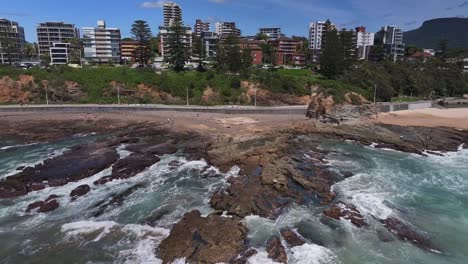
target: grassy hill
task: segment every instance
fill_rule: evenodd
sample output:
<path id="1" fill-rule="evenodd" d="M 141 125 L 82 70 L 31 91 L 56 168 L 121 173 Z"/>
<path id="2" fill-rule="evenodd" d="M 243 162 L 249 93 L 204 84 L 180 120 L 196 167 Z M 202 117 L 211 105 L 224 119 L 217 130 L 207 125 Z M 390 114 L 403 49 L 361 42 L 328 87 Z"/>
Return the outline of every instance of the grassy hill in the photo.
<path id="1" fill-rule="evenodd" d="M 459 48 L 468 48 L 468 18 L 441 18 L 425 21 L 421 27 L 415 30 L 409 31 L 404 33 L 404 41 L 406 45 L 415 45 L 421 48 L 428 48 L 437 49 L 440 41 L 444 39 L 448 41 L 448 48 L 452 49 Z"/>

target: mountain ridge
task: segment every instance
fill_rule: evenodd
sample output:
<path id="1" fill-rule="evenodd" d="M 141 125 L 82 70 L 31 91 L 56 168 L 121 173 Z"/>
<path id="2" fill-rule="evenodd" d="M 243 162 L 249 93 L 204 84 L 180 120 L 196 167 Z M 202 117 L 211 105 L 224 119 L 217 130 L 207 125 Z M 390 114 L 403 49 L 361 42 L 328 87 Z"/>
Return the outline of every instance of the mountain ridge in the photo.
<path id="1" fill-rule="evenodd" d="M 418 29 L 404 32 L 404 41 L 406 45 L 415 45 L 420 48 L 426 48 L 437 49 L 441 40 L 448 40 L 448 49 L 463 48 L 468 48 L 468 18 L 451 17 L 453 18 L 438 18 L 425 21 Z"/>

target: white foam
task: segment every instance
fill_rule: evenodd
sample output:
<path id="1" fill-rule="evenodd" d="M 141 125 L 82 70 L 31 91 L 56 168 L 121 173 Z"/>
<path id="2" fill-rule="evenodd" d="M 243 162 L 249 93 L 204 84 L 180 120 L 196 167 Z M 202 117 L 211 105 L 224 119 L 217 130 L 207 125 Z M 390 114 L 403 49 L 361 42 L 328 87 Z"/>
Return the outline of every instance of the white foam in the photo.
<path id="1" fill-rule="evenodd" d="M 175 260 L 170 264 L 186 264 L 186 258 L 180 258 Z"/>
<path id="2" fill-rule="evenodd" d="M 62 225 L 61 232 L 65 233 L 66 237 L 72 239 L 82 238 L 85 236 L 95 233 L 97 236 L 91 241 L 95 242 L 99 241 L 110 233 L 113 232 L 119 232 L 136 237 L 138 239 L 145 238 L 149 238 L 158 239 L 158 241 L 161 241 L 169 235 L 170 231 L 166 229 L 156 227 L 152 227 L 144 225 L 140 225 L 132 224 L 122 225 L 117 223 L 113 221 L 79 221 L 77 222 L 69 223 Z"/>
<path id="3" fill-rule="evenodd" d="M 19 148 L 23 147 L 32 146 L 37 144 L 39 143 L 32 143 L 30 144 L 23 144 L 15 145 L 0 147 L 0 151 L 2 150 L 6 150 L 14 148 Z"/>
<path id="4" fill-rule="evenodd" d="M 335 254 L 330 250 L 324 247 L 313 244 L 305 244 L 301 246 L 293 247 L 290 254 L 288 254 L 289 263 L 294 264 L 328 264 L 337 263 L 337 258 Z"/>
<path id="5" fill-rule="evenodd" d="M 80 221 L 78 222 L 64 224 L 61 228 L 61 232 L 66 233 L 66 238 L 74 238 L 79 236 L 88 235 L 95 233 L 98 233 L 96 237 L 91 241 L 95 242 L 99 241 L 105 236 L 110 233 L 112 229 L 118 226 L 117 222 L 109 221 L 96 222 L 92 221 Z"/>
<path id="6" fill-rule="evenodd" d="M 382 178 L 379 173 L 375 172 L 372 176 L 365 174 L 358 174 L 334 185 L 332 189 L 340 194 L 345 202 L 348 202 L 356 206 L 363 215 L 370 215 L 381 219 L 385 219 L 394 214 L 392 209 L 385 205 L 385 201 L 394 197 L 393 191 L 395 188 L 389 183 L 385 181 L 378 181 L 384 178 Z"/>
<path id="7" fill-rule="evenodd" d="M 281 264 L 277 262 L 276 262 L 269 258 L 268 257 L 268 253 L 264 250 L 258 250 L 257 249 L 258 253 L 248 259 L 247 263 L 252 264 Z"/>
<path id="8" fill-rule="evenodd" d="M 132 152 L 125 150 L 125 149 L 127 145 L 125 144 L 120 145 L 117 149 L 116 149 L 119 156 L 121 158 L 119 159 L 123 159 L 131 155 L 132 153 Z"/>

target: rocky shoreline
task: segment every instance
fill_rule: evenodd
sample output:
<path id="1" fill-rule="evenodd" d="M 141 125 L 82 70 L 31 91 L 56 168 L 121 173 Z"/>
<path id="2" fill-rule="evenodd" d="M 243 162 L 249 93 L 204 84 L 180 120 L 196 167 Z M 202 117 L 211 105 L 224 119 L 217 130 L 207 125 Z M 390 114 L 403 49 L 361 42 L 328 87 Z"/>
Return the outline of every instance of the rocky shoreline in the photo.
<path id="1" fill-rule="evenodd" d="M 93 185 L 101 185 L 116 180 L 125 180 L 137 175 L 160 161 L 161 156 L 168 154 L 182 155 L 189 160 L 206 160 L 208 164 L 226 172 L 235 165 L 240 168 L 239 176 L 228 178 L 229 187 L 217 189 L 210 197 L 210 205 L 215 211 L 211 214 L 203 217 L 199 211 L 187 212 L 179 222 L 175 223 L 170 234 L 155 250 L 164 263 L 170 263 L 177 259 L 184 258 L 191 263 L 246 263 L 248 258 L 256 254 L 256 250 L 248 246 L 247 228 L 242 220 L 247 216 L 254 215 L 275 220 L 293 204 L 326 206 L 322 216 L 330 221 L 349 221 L 358 228 L 367 228 L 370 221 L 378 221 L 389 233 L 381 238 L 384 243 L 399 240 L 406 241 L 431 252 L 443 252 L 439 245 L 434 245 L 424 232 L 401 219 L 390 217 L 386 219 L 370 219 L 362 214 L 354 205 L 338 201 L 331 187 L 336 183 L 353 176 L 351 172 L 339 172 L 330 167 L 326 159 L 329 152 L 319 147 L 323 142 L 352 140 L 360 144 L 421 155 L 434 154 L 458 150 L 461 145 L 468 143 L 468 131 L 446 128 L 403 127 L 389 125 L 349 125 L 318 127 L 310 125 L 301 125 L 293 128 L 250 135 L 229 136 L 176 131 L 163 124 L 145 123 L 114 126 L 108 130 L 104 124 L 94 132 L 107 135 L 92 143 L 76 146 L 62 154 L 33 167 L 22 168 L 20 172 L 0 181 L 0 199 L 10 199 L 46 188 L 65 185 L 91 176 L 105 169 L 112 168 L 112 174 L 95 181 Z M 296 230 L 284 229 L 278 234 L 270 238 L 265 246 L 270 259 L 282 263 L 288 263 L 286 249 L 300 246 L 307 242 Z M 34 130 L 28 132 L 9 130 L 9 134 L 21 137 L 28 142 L 32 140 L 54 140 L 69 137 L 78 132 L 91 131 L 92 126 L 75 128 L 69 123 L 70 127 L 56 128 L 48 135 L 34 136 Z M 141 186 L 136 185 L 120 193 L 114 194 L 110 199 L 95 204 L 95 217 L 110 208 L 124 203 L 125 198 Z M 44 201 L 37 201 L 24 209 L 30 213 L 44 213 L 60 208 L 55 196 L 51 196 Z M 85 185 L 74 189 L 70 194 L 70 199 L 76 199 L 93 191 L 93 186 Z M 119 157 L 118 147 L 129 152 L 129 156 Z M 181 166 L 176 161 L 171 166 Z"/>

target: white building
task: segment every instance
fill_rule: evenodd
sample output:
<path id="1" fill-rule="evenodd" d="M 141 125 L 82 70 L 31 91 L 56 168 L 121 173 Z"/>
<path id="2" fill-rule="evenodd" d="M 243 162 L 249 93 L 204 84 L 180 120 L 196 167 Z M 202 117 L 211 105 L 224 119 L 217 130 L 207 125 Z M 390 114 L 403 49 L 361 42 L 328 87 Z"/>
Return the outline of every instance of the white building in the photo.
<path id="1" fill-rule="evenodd" d="M 357 28 L 356 29 L 357 47 L 358 53 L 358 59 L 362 60 L 367 59 L 371 48 L 375 43 L 375 33 L 369 32 L 367 32 L 365 27 L 359 27 Z"/>
<path id="2" fill-rule="evenodd" d="M 97 21 L 97 28 L 89 27 L 85 27 L 82 29 L 83 33 L 83 37 L 84 57 L 88 60 L 100 63 L 120 63 L 121 59 L 121 34 L 119 28 L 107 28 L 105 21 Z"/>
<path id="3" fill-rule="evenodd" d="M 241 30 L 236 27 L 236 23 L 234 22 L 219 22 L 215 23 L 215 32 L 220 38 L 224 38 L 230 36 L 230 35 L 241 36 Z"/>
<path id="4" fill-rule="evenodd" d="M 326 21 L 318 21 L 314 22 L 309 23 L 309 42 L 310 44 L 309 49 L 311 49 L 312 53 L 312 61 L 314 62 L 318 62 L 320 57 L 322 47 L 323 35 L 326 25 Z M 331 24 L 332 27 L 335 27 L 335 24 Z"/>
<path id="5" fill-rule="evenodd" d="M 405 47 L 403 40 L 403 30 L 396 26 L 384 26 L 379 33 L 378 37 L 385 48 L 388 55 L 395 61 L 404 57 Z"/>
<path id="6" fill-rule="evenodd" d="M 259 30 L 259 34 L 266 35 L 268 38 L 268 40 L 277 40 L 285 36 L 282 33 L 281 28 L 260 28 Z"/>
<path id="7" fill-rule="evenodd" d="M 468 73 L 468 58 L 464 58 L 463 60 L 462 58 L 462 70 L 464 73 Z"/>
<path id="8" fill-rule="evenodd" d="M 164 17 L 164 25 L 165 27 L 169 27 L 174 21 L 182 21 L 182 10 L 178 4 L 173 2 L 166 2 L 163 7 Z"/>
<path id="9" fill-rule="evenodd" d="M 69 63 L 69 59 L 70 43 L 53 43 L 51 47 L 50 48 L 50 65 L 65 65 Z"/>

